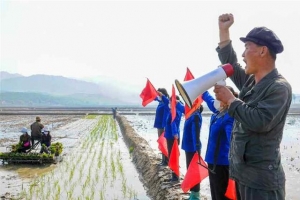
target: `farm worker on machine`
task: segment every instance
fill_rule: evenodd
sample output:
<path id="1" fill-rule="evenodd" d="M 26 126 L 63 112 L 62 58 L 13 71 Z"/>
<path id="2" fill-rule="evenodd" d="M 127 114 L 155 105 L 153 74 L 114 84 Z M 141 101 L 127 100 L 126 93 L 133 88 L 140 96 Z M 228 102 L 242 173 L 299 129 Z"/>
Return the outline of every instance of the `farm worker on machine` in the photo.
<path id="1" fill-rule="evenodd" d="M 51 144 L 51 140 L 52 136 L 51 137 L 50 131 L 46 126 L 42 131 L 43 135 L 42 133 L 41 144 L 42 145 L 40 153 L 46 152 L 44 153 L 49 153 L 49 148 Z"/>
<path id="2" fill-rule="evenodd" d="M 45 126 L 41 123 L 41 119 L 38 115 L 36 118 L 36 122 L 35 122 L 32 124 L 31 124 L 30 128 L 31 126 L 31 138 L 32 146 L 34 146 L 34 141 L 36 140 L 40 141 L 42 136 L 42 133 L 41 132 L 44 127 Z"/>

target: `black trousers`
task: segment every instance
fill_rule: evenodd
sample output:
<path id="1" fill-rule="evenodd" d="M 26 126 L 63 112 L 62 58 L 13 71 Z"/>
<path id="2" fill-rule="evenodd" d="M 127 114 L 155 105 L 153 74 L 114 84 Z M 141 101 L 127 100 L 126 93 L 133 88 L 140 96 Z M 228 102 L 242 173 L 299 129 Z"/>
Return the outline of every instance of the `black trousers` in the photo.
<path id="1" fill-rule="evenodd" d="M 227 165 L 216 165 L 215 172 L 215 174 L 209 171 L 209 174 L 210 188 L 212 200 L 229 200 L 225 195 L 227 189 L 229 177 L 229 166 Z M 209 169 L 213 169 L 213 164 L 208 164 Z"/>
<path id="2" fill-rule="evenodd" d="M 196 152 L 185 152 L 186 158 L 186 162 L 187 170 L 188 168 L 195 153 Z M 190 189 L 190 191 L 197 192 L 201 191 L 200 190 L 200 184 L 201 183 L 197 184 L 193 187 Z"/>
<path id="3" fill-rule="evenodd" d="M 168 153 L 168 157 L 170 158 L 171 153 L 174 141 L 174 139 L 167 139 L 167 143 Z M 172 178 L 179 178 L 176 174 L 172 171 Z M 177 139 L 178 143 L 179 145 L 179 142 Z"/>
<path id="4" fill-rule="evenodd" d="M 31 146 L 25 147 L 24 146 L 20 148 L 16 151 L 20 153 L 22 152 L 25 153 L 27 152 L 25 151 L 31 148 Z"/>
<path id="5" fill-rule="evenodd" d="M 282 188 L 278 190 L 271 190 L 269 191 L 265 190 L 261 190 L 248 187 L 241 184 L 240 184 L 236 181 L 237 200 L 278 200 L 285 200 L 285 187 Z"/>

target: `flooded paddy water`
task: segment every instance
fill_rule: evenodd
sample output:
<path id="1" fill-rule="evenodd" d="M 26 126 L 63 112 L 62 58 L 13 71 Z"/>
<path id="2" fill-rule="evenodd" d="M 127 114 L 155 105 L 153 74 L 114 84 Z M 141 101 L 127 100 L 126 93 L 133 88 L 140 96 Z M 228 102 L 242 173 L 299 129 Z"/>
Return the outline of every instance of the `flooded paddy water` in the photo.
<path id="1" fill-rule="evenodd" d="M 285 173 L 286 177 L 286 200 L 298 200 L 300 195 L 300 152 L 300 115 L 288 115 L 281 144 L 281 159 Z M 157 154 L 159 154 L 157 139 L 157 131 L 153 128 L 154 120 L 154 115 L 140 115 L 131 115 L 126 116 L 127 119 L 134 128 L 139 135 L 146 139 L 150 146 L 154 149 Z M 204 159 L 205 156 L 206 148 L 207 144 L 209 127 L 210 118 L 210 114 L 204 114 L 203 119 L 200 139 L 201 137 L 202 147 L 201 154 Z M 202 181 L 201 185 L 201 189 L 200 193 L 208 199 L 211 199 L 210 194 L 209 182 L 208 177 Z M 186 172 L 185 154 L 180 145 L 180 173 L 184 175 Z M 180 125 L 181 131 L 181 135 L 183 132 L 184 119 L 183 117 Z"/>
<path id="2" fill-rule="evenodd" d="M 3 199 L 104 199 L 151 199 L 146 195 L 146 191 L 139 179 L 139 175 L 134 165 L 131 161 L 130 153 L 123 140 L 116 122 L 110 115 L 86 116 L 64 116 L 65 122 L 59 127 L 53 127 L 51 133 L 53 137 L 64 145 L 63 157 L 63 161 L 56 164 L 48 165 L 22 165 L 0 164 L 0 186 L 1 190 L 0 194 Z M 5 151 L 7 145 L 17 142 L 20 134 L 18 131 L 22 126 L 28 126 L 32 120 L 33 116 L 0 116 L 1 126 L 1 152 Z M 42 123 L 47 126 L 61 116 L 42 116 Z M 15 121 L 24 121 L 24 123 L 13 124 Z M 14 118 L 9 120 L 7 118 Z"/>
<path id="3" fill-rule="evenodd" d="M 53 140 L 62 142 L 64 146 L 63 157 L 63 161 L 57 164 L 45 165 L 9 165 L 0 163 L 0 197 L 7 199 L 15 198 L 24 199 L 140 199 L 150 199 L 147 195 L 147 191 L 139 179 L 139 175 L 131 159 L 129 150 L 123 140 L 118 126 L 111 115 L 102 115 L 87 117 L 80 115 L 60 115 L 42 115 L 42 123 L 50 127 Z M 300 157 L 299 159 L 300 145 L 299 137 L 300 129 L 300 120 L 299 115 L 289 115 L 287 119 L 281 146 L 282 161 L 286 176 L 286 200 L 293 200 L 299 199 L 300 171 Z M 5 152 L 7 146 L 18 141 L 20 134 L 18 131 L 24 126 L 28 128 L 35 118 L 35 115 L 0 115 L 0 152 Z M 158 150 L 156 129 L 153 128 L 154 119 L 154 115 L 150 114 L 145 114 L 138 111 L 130 110 L 130 112 L 123 113 L 131 125 L 141 137 L 145 139 L 157 155 L 159 157 L 160 152 Z M 210 115 L 203 115 L 203 123 L 201 132 L 202 150 L 202 157 L 205 156 Z M 210 200 L 210 195 L 208 177 L 201 184 L 201 195 Z M 181 149 L 180 156 L 180 173 L 184 175 L 186 172 L 185 159 L 185 153 Z M 184 118 L 182 118 L 181 125 L 181 134 L 184 122 Z"/>

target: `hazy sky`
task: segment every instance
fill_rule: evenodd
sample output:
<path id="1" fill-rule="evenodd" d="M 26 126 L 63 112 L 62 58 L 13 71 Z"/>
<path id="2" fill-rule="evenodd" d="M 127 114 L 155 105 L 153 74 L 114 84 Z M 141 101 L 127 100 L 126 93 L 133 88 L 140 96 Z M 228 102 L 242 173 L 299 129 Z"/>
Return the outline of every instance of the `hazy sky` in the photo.
<path id="1" fill-rule="evenodd" d="M 0 58 L 1 66 L 0 70 L 25 75 L 39 74 L 58 75 L 77 78 L 101 76 L 114 77 L 136 85 L 143 89 L 147 76 L 156 88 L 165 87 L 170 91 L 175 79 L 183 80 L 187 68 L 188 66 L 196 78 L 213 70 L 220 64 L 215 49 L 219 40 L 218 29 L 218 16 L 223 13 L 233 13 L 236 21 L 231 29 L 231 37 L 240 62 L 244 66 L 241 56 L 245 46 L 238 38 L 246 35 L 254 26 L 265 26 L 273 30 L 283 42 L 285 51 L 277 57 L 277 67 L 292 85 L 294 92 L 300 93 L 299 80 L 298 80 L 300 64 L 298 64 L 300 39 L 300 2 L 281 1 L 277 2 L 267 1 L 205 1 L 192 2 L 184 1 L 89 1 L 42 1 L 1 1 L 1 41 Z"/>

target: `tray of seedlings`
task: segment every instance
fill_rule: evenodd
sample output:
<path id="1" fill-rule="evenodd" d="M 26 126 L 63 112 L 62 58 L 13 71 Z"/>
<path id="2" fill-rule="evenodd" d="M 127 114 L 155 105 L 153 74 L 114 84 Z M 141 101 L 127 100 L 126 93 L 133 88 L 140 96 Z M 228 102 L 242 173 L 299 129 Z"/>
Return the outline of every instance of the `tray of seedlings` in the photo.
<path id="1" fill-rule="evenodd" d="M 63 147 L 62 143 L 56 142 L 57 143 L 52 143 L 49 149 L 48 153 L 37 153 L 33 152 L 25 153 L 20 153 L 17 151 L 18 147 L 18 144 L 14 145 L 12 145 L 11 150 L 11 152 L 0 152 L 0 160 L 2 160 L 3 164 L 14 164 L 23 163 L 32 164 L 36 163 L 39 164 L 56 163 L 62 152 L 63 148 Z"/>

